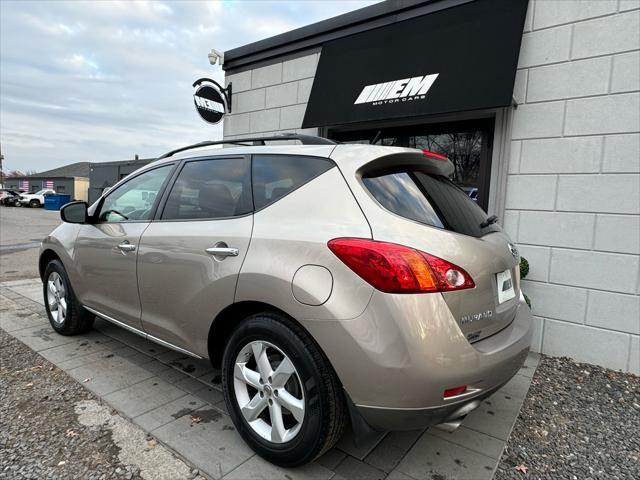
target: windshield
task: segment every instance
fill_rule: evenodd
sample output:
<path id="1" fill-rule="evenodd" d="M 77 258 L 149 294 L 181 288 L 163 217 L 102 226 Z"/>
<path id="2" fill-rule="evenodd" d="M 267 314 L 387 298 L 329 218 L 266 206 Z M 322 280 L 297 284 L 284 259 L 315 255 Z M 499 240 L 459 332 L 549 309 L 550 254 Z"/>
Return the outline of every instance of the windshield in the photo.
<path id="1" fill-rule="evenodd" d="M 424 224 L 475 237 L 479 237 L 502 229 L 494 222 L 495 218 L 488 218 L 487 214 L 461 189 L 446 177 L 431 174 L 412 169 L 403 169 L 391 172 L 373 173 L 364 176 L 362 180 L 367 189 L 382 206 L 393 213 Z"/>
<path id="2" fill-rule="evenodd" d="M 35 195 L 42 195 L 50 190 L 44 189 L 43 189 L 39 191 L 34 194 Z"/>

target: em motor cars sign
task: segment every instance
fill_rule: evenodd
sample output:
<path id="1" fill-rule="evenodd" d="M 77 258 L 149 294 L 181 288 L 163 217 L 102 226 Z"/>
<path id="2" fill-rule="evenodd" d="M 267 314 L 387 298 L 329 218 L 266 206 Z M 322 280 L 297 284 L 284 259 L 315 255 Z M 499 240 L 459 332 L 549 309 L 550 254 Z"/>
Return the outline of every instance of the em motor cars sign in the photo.
<path id="1" fill-rule="evenodd" d="M 435 74 L 420 76 L 365 86 L 356 100 L 353 104 L 372 103 L 376 105 L 389 102 L 397 102 L 418 99 L 423 99 L 437 78 L 439 74 Z"/>

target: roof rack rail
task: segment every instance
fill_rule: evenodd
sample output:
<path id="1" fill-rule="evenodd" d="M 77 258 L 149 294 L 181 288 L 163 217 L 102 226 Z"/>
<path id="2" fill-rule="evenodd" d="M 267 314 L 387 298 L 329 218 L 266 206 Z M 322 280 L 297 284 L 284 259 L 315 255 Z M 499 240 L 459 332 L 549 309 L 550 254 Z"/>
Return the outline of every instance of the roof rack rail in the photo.
<path id="1" fill-rule="evenodd" d="M 166 153 L 157 159 L 167 158 L 184 151 L 201 147 L 226 144 L 231 144 L 247 146 L 266 145 L 265 141 L 286 141 L 295 140 L 299 141 L 304 145 L 335 145 L 336 142 L 325 138 L 316 136 L 291 133 L 286 133 L 277 135 L 264 137 L 253 137 L 241 139 L 214 141 L 205 141 L 179 148 Z"/>

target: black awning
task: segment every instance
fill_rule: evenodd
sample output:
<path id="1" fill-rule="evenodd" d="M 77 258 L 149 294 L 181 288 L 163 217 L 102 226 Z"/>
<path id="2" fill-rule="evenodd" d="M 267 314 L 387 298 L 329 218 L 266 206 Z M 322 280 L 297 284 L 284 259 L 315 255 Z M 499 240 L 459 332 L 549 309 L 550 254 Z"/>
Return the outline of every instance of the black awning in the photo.
<path id="1" fill-rule="evenodd" d="M 396 23 L 326 43 L 323 47 L 302 127 L 332 126 L 360 122 L 502 107 L 511 104 L 516 70 L 528 0 L 476 0 L 465 4 Z"/>

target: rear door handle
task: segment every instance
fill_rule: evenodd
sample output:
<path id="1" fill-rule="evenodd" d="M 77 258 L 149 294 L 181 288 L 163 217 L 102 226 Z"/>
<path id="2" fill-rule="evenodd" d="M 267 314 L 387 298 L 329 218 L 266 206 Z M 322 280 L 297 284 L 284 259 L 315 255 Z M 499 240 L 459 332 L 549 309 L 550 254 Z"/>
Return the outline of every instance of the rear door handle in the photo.
<path id="1" fill-rule="evenodd" d="M 209 254 L 216 256 L 226 257 L 231 256 L 239 256 L 239 249 L 235 248 L 225 247 L 211 247 L 204 250 Z"/>
<path id="2" fill-rule="evenodd" d="M 127 242 L 116 245 L 118 246 L 117 247 L 117 248 L 124 253 L 129 252 L 131 252 L 136 250 L 136 245 L 131 244 Z"/>

